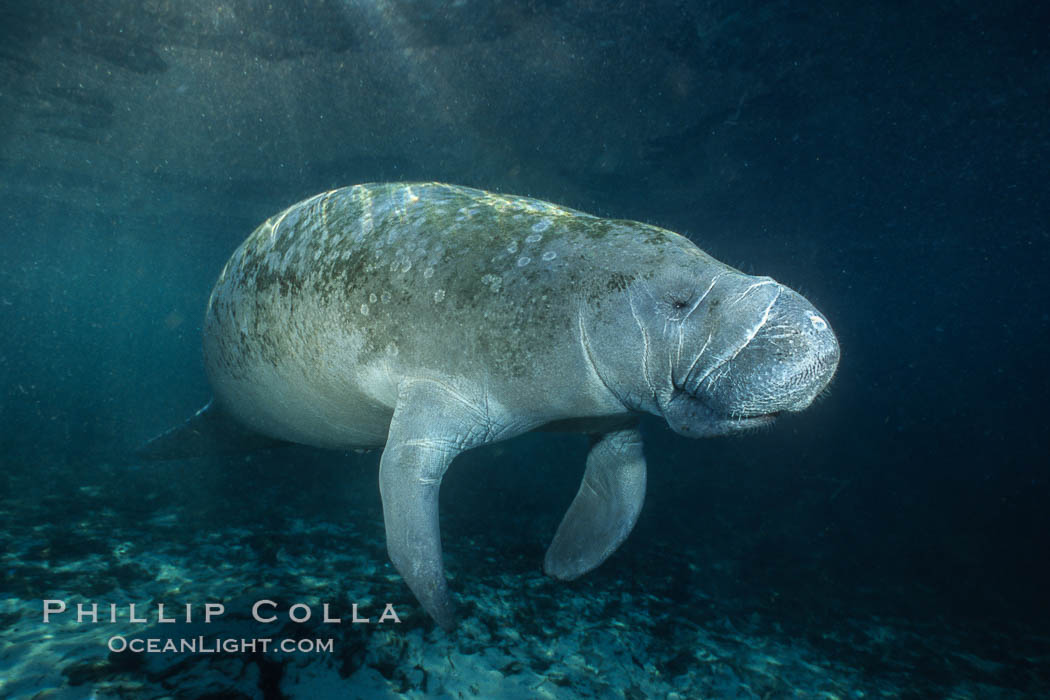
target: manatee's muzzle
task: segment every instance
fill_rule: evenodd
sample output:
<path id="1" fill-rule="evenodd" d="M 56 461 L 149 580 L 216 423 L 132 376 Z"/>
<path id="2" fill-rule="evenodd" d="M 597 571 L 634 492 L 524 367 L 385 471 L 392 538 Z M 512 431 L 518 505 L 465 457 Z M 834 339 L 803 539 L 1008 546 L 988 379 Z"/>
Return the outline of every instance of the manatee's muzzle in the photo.
<path id="1" fill-rule="evenodd" d="M 830 382 L 837 368 L 840 352 L 837 340 L 826 319 L 802 295 L 783 287 L 782 292 L 770 309 L 765 322 L 735 355 L 709 374 L 700 389 L 711 407 L 728 415 L 746 417 L 800 411 L 806 408 Z"/>

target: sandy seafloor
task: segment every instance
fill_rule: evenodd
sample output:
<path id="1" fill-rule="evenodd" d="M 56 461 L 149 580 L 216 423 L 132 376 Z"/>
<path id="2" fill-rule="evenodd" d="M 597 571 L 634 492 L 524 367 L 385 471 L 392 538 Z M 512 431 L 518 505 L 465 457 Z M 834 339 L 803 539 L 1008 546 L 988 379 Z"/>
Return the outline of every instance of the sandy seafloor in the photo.
<path id="1" fill-rule="evenodd" d="M 449 507 L 443 515 L 447 570 L 459 605 L 460 627 L 444 633 L 425 618 L 385 557 L 378 498 L 370 488 L 309 492 L 316 508 L 304 508 L 303 496 L 279 502 L 273 492 L 256 491 L 241 473 L 230 482 L 212 474 L 209 464 L 135 468 L 101 465 L 83 484 L 70 483 L 68 470 L 10 479 L 0 506 L 3 592 L 0 604 L 0 698 L 628 698 L 712 698 L 1031 697 L 1050 692 L 1050 634 L 975 624 L 922 621 L 871 612 L 845 595 L 817 614 L 769 607 L 770 591 L 704 591 L 704 571 L 730 565 L 693 548 L 652 541 L 571 585 L 551 581 L 540 570 L 543 542 L 527 533 L 551 528 L 561 513 L 539 528 L 528 508 L 504 514 L 508 525 L 497 532 L 480 532 L 468 514 Z M 332 653 L 255 652 L 176 654 L 109 653 L 106 641 L 113 637 L 333 639 Z M 77 624 L 70 613 L 44 626 L 41 613 L 43 598 L 123 605 L 118 623 Z M 133 602 L 142 610 L 164 602 L 169 612 L 193 603 L 196 622 L 129 624 L 126 605 Z M 386 601 L 394 604 L 402 624 L 348 625 L 351 601 L 374 619 Z M 263 626 L 250 619 L 251 603 L 264 597 L 280 602 L 280 621 Z M 311 605 L 316 619 L 306 624 L 289 623 L 283 613 L 293 602 Z M 199 623 L 203 602 L 223 602 L 227 613 L 209 626 Z M 324 601 L 345 621 L 339 625 L 317 623 Z M 287 480 L 313 478 L 309 466 Z M 337 517 L 346 508 L 357 511 L 354 517 Z"/>

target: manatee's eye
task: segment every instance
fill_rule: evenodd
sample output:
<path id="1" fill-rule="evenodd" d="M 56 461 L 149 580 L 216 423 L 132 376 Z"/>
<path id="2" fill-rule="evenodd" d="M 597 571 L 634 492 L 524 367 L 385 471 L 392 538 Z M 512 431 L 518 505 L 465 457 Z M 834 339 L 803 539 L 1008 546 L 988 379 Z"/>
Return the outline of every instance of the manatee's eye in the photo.
<path id="1" fill-rule="evenodd" d="M 675 313 L 691 308 L 696 297 L 690 289 L 684 289 L 680 288 L 671 290 L 665 293 L 661 301 L 670 312 Z"/>

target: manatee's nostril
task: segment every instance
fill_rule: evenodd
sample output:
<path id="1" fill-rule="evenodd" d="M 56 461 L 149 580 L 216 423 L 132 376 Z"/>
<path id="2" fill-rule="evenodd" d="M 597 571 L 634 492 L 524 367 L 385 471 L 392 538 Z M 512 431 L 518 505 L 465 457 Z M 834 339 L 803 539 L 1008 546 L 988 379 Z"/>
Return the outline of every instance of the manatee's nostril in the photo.
<path id="1" fill-rule="evenodd" d="M 822 318 L 816 314 L 812 314 L 808 317 L 813 327 L 816 331 L 821 332 L 827 330 L 828 326 L 827 322 Z"/>

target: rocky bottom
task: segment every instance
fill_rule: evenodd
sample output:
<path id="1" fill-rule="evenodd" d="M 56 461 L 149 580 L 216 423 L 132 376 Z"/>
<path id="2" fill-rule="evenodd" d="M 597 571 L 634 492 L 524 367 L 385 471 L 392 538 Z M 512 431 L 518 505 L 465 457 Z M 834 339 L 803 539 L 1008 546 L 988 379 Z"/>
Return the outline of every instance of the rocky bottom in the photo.
<path id="1" fill-rule="evenodd" d="M 155 472 L 133 496 L 136 478 L 114 469 L 91 485 L 21 491 L 11 482 L 0 515 L 10 526 L 0 533 L 3 581 L 0 695 L 6 698 L 570 698 L 937 697 L 972 698 L 1025 697 L 1050 693 L 1050 635 L 1023 630 L 1003 631 L 883 616 L 831 600 L 820 616 L 780 613 L 753 591 L 708 593 L 697 583 L 704 569 L 725 566 L 689 549 L 653 543 L 568 586 L 548 579 L 538 570 L 543 551 L 534 538 L 508 539 L 533 525 L 522 515 L 499 533 L 472 532 L 452 515 L 455 542 L 446 541 L 446 562 L 459 607 L 459 627 L 448 634 L 427 620 L 385 558 L 377 498 L 369 492 L 352 521 L 333 516 L 356 496 L 339 493 L 306 517 L 301 503 L 274 506 L 267 518 L 247 517 L 255 505 L 235 497 L 239 484 L 201 484 L 206 472 L 159 472 L 165 485 L 157 487 Z M 110 650 L 151 638 L 159 650 L 170 639 L 176 650 L 141 653 Z M 76 603 L 99 604 L 99 622 L 76 621 Z M 42 623 L 43 600 L 63 600 L 68 610 Z M 205 624 L 205 603 L 222 603 L 226 612 Z M 400 620 L 378 621 L 388 602 Z M 173 498 L 174 493 L 209 493 L 208 498 Z M 176 622 L 158 622 L 157 603 Z M 257 600 L 260 617 L 277 619 L 262 624 L 251 617 Z M 130 603 L 147 622 L 129 621 Z M 325 603 L 340 623 L 324 622 Z M 109 622 L 110 604 L 117 604 L 117 622 Z M 178 509 L 160 507 L 161 502 L 184 504 Z M 185 639 L 198 647 L 178 650 Z"/>

